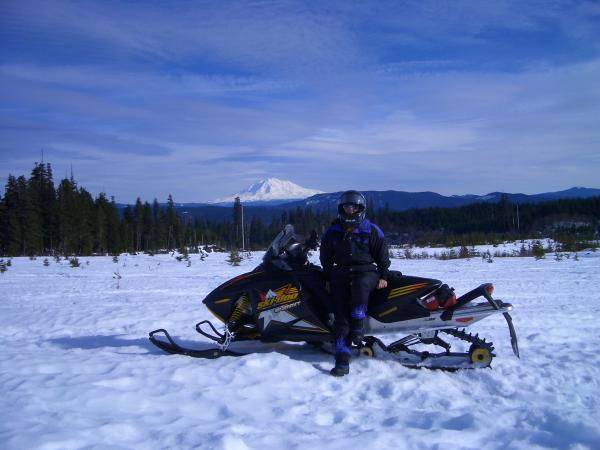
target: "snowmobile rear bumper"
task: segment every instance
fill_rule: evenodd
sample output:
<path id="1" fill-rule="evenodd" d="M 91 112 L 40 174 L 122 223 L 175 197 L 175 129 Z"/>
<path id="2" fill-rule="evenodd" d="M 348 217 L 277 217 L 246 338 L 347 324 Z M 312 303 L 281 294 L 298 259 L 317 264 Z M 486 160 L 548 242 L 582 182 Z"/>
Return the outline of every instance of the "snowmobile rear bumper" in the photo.
<path id="1" fill-rule="evenodd" d="M 441 318 L 442 320 L 447 321 L 452 319 L 455 312 L 465 304 L 479 297 L 483 296 L 495 310 L 503 310 L 502 314 L 505 318 L 508 325 L 511 341 L 511 346 L 515 355 L 520 359 L 517 336 L 512 322 L 512 318 L 507 311 L 512 310 L 512 305 L 508 303 L 505 303 L 500 300 L 493 299 L 489 291 L 491 284 L 485 283 L 461 296 L 457 301 L 456 305 L 442 313 Z"/>

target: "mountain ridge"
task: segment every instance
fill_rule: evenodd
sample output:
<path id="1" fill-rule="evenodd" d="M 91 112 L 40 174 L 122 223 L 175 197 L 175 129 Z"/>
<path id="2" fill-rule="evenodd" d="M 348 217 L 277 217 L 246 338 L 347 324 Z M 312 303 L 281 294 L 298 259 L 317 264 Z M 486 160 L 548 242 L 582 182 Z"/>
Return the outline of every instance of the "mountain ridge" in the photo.
<path id="1" fill-rule="evenodd" d="M 483 195 L 468 194 L 455 196 L 445 196 L 432 192 L 419 192 L 415 193 L 400 191 L 363 191 L 369 202 L 377 209 L 388 207 L 390 211 L 404 211 L 410 209 L 437 207 L 458 207 L 480 202 L 499 202 L 504 194 L 511 203 L 534 203 L 553 200 L 577 198 L 587 198 L 600 196 L 600 189 L 576 187 L 566 190 L 536 194 L 531 194 L 494 192 Z M 277 202 L 243 203 L 245 215 L 249 218 L 255 216 L 267 221 L 279 216 L 284 212 L 298 208 L 303 209 L 309 207 L 315 211 L 328 211 L 335 214 L 337 200 L 342 191 L 330 193 L 319 193 L 305 199 L 283 202 Z M 176 203 L 176 210 L 181 213 L 212 220 L 231 220 L 231 204 Z"/>

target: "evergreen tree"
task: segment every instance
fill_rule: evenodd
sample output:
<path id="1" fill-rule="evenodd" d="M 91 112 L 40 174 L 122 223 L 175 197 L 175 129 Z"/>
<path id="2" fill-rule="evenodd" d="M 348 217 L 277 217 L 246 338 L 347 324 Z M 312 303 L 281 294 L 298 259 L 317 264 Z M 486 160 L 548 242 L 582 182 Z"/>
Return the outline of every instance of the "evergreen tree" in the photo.
<path id="1" fill-rule="evenodd" d="M 106 210 L 106 229 L 107 247 L 107 251 L 113 254 L 119 253 L 125 250 L 122 237 L 120 233 L 120 225 L 121 221 L 114 197 L 111 197 L 111 201 Z"/>
<path id="2" fill-rule="evenodd" d="M 239 197 L 236 197 L 234 202 L 233 209 L 233 226 L 234 230 L 232 238 L 233 244 L 237 249 L 241 248 L 243 230 L 241 229 L 242 225 L 242 216 L 243 212 L 242 209 L 242 205 Z"/>
<path id="3" fill-rule="evenodd" d="M 3 253 L 13 256 L 23 255 L 23 229 L 21 223 L 22 210 L 24 207 L 23 193 L 19 190 L 19 184 L 14 176 L 9 175 L 5 189 L 5 193 L 3 201 L 3 205 L 4 215 L 2 233 L 2 243 Z"/>
<path id="4" fill-rule="evenodd" d="M 134 209 L 133 225 L 134 231 L 134 248 L 136 252 L 143 250 L 142 243 L 143 225 L 143 206 L 140 198 L 138 197 L 135 204 Z"/>
<path id="5" fill-rule="evenodd" d="M 78 210 L 76 185 L 73 179 L 65 179 L 60 182 L 57 193 L 58 215 L 59 226 L 58 229 L 58 234 L 60 245 L 59 252 L 65 255 L 72 254 L 77 250 L 78 236 Z"/>
<path id="6" fill-rule="evenodd" d="M 42 203 L 42 193 L 45 173 L 43 165 L 36 163 L 27 184 L 25 196 L 25 214 L 27 226 L 24 229 L 24 246 L 26 254 L 31 256 L 43 253 L 43 230 Z"/>
<path id="7" fill-rule="evenodd" d="M 174 202 L 171 194 L 169 194 L 167 204 L 165 215 L 165 221 L 167 237 L 167 243 L 166 248 L 169 250 L 173 250 L 177 248 L 179 244 L 180 236 L 180 225 L 179 220 L 175 212 Z"/>
<path id="8" fill-rule="evenodd" d="M 153 213 L 150 204 L 146 201 L 143 206 L 142 217 L 142 250 L 147 251 L 156 251 L 156 243 L 153 238 L 154 238 L 154 228 Z"/>
<path id="9" fill-rule="evenodd" d="M 236 248 L 232 248 L 230 252 L 230 254 L 227 260 L 228 263 L 233 266 L 239 266 L 242 260 L 242 258 L 239 253 L 239 252 Z"/>
<path id="10" fill-rule="evenodd" d="M 5 203 L 3 198 L 0 193 L 0 255 L 5 255 L 6 253 L 5 237 L 4 236 L 7 225 L 6 223 L 7 217 L 7 212 Z"/>

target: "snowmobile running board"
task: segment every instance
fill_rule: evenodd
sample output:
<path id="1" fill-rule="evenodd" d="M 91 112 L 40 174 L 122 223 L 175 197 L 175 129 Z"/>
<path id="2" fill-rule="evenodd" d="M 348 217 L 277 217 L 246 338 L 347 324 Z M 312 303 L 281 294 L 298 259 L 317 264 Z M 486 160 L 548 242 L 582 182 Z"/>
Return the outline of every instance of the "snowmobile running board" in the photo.
<path id="1" fill-rule="evenodd" d="M 152 343 L 166 352 L 172 354 L 178 354 L 197 358 L 214 359 L 224 356 L 231 356 L 238 357 L 248 355 L 245 353 L 234 352 L 229 350 L 221 350 L 217 348 L 203 349 L 204 350 L 194 349 L 190 349 L 179 346 L 171 337 L 165 329 L 158 329 L 149 333 L 149 338 Z M 154 335 L 162 333 L 167 340 L 167 341 L 158 338 Z"/>

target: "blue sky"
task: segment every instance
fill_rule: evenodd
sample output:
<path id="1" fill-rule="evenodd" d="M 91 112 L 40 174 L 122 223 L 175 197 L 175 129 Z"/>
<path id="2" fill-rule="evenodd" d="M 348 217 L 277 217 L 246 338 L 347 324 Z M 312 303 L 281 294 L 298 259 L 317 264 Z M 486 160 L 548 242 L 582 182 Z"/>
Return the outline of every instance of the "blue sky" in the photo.
<path id="1" fill-rule="evenodd" d="M 72 166 L 77 180 L 94 194 L 104 191 L 122 201 L 165 199 L 170 192 L 177 201 L 203 201 L 228 195 L 271 175 L 328 192 L 348 189 L 434 191 L 444 194 L 481 194 L 493 191 L 536 193 L 578 186 L 599 187 L 600 160 L 600 1 L 300 1 L 3 1 L 0 7 L 0 183 L 10 174 L 28 174 L 43 149 L 59 180 Z"/>

